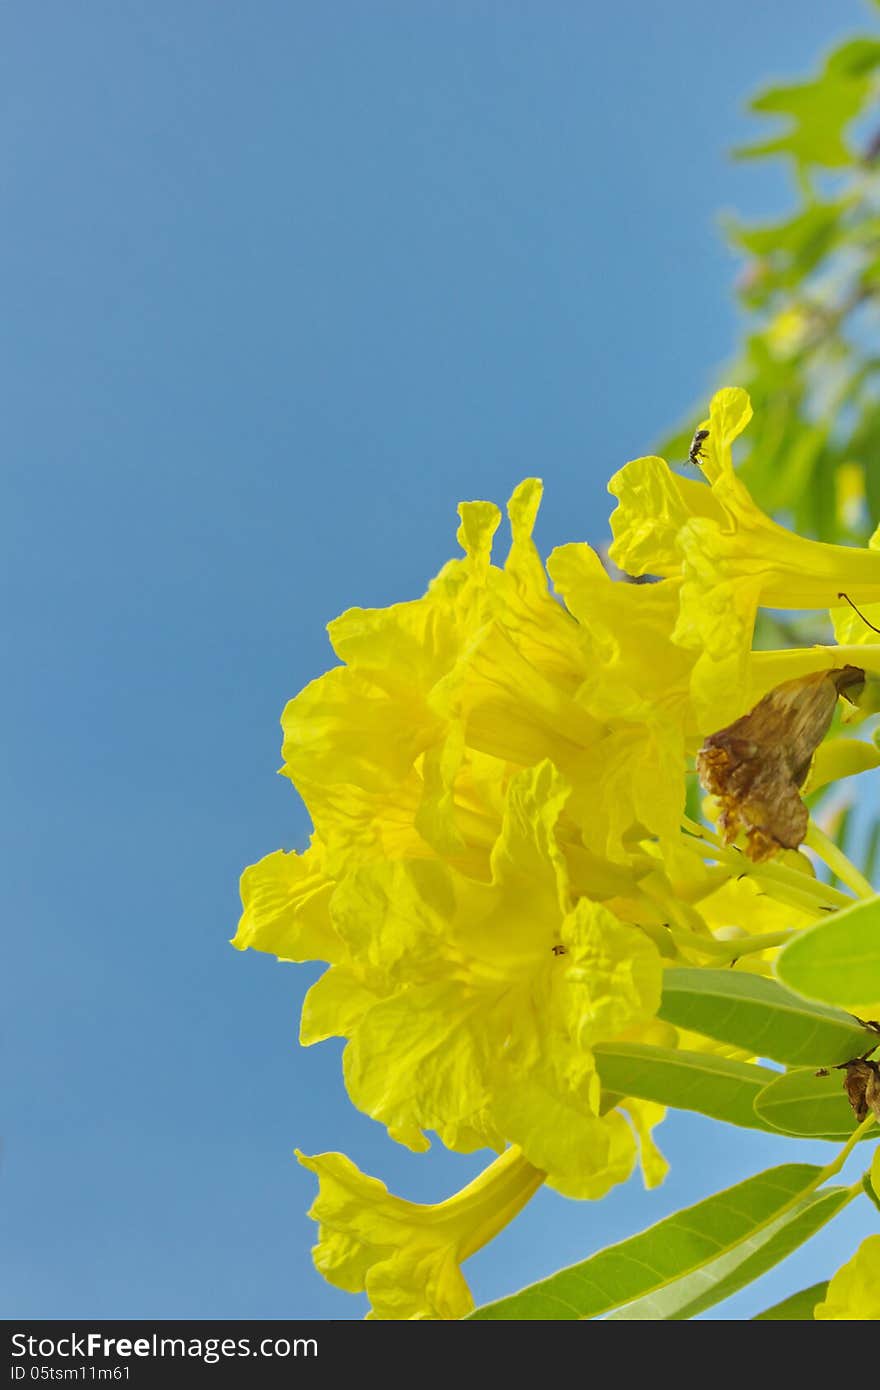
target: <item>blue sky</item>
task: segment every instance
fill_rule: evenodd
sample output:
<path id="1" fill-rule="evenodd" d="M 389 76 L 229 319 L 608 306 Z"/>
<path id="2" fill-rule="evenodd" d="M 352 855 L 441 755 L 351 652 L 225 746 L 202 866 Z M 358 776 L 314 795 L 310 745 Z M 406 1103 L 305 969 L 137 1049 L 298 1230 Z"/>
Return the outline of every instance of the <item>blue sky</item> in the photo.
<path id="1" fill-rule="evenodd" d="M 312 1181 L 290 1154 L 340 1148 L 402 1195 L 434 1201 L 469 1179 L 481 1158 L 408 1154 L 346 1101 L 334 1043 L 304 1052 L 295 1043 L 300 1000 L 317 971 L 231 950 L 240 868 L 272 849 L 304 843 L 308 818 L 278 767 L 283 703 L 332 661 L 323 626 L 342 609 L 415 597 L 454 549 L 455 503 L 464 496 L 504 500 L 519 478 L 539 472 L 546 484 L 540 545 L 607 537 L 606 478 L 627 458 L 644 452 L 712 386 L 737 337 L 733 261 L 716 230 L 719 209 L 774 214 L 791 198 L 783 168 L 731 164 L 725 152 L 752 132 L 743 99 L 767 77 L 801 77 L 831 42 L 873 22 L 856 0 L 757 3 L 411 0 L 336 3 L 92 0 L 86 6 L 47 0 L 4 7 L 0 48 L 3 327 L 0 372 L 8 668 L 2 691 L 8 746 L 2 816 L 7 920 L 2 1311 L 5 1317 L 362 1317 L 363 1302 L 326 1287 L 310 1266 Z M 636 1179 L 602 1204 L 573 1204 L 546 1192 L 467 1269 L 478 1300 L 501 1295 L 762 1167 L 813 1152 L 678 1115 L 660 1134 L 674 1172 L 662 1191 L 646 1196 Z M 786 1267 L 717 1312 L 742 1317 L 832 1270 L 857 1244 L 862 1213 L 852 1209 Z"/>

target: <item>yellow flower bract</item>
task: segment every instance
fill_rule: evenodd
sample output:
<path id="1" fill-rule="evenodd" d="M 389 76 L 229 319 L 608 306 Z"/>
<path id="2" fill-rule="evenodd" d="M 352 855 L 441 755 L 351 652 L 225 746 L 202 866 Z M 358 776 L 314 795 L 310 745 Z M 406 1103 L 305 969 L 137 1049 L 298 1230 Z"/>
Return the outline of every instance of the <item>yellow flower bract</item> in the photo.
<path id="1" fill-rule="evenodd" d="M 469 1188 L 434 1208 L 403 1202 L 339 1153 L 300 1159 L 319 1179 L 317 1265 L 332 1283 L 369 1294 L 376 1317 L 462 1317 L 472 1304 L 459 1264 L 517 1211 L 543 1181 L 572 1198 L 598 1198 L 629 1176 L 639 1156 L 647 1186 L 661 1181 L 667 1168 L 650 1135 L 664 1111 L 651 1101 L 603 1094 L 592 1049 L 615 1040 L 741 1054 L 656 1021 L 665 962 L 730 963 L 725 944 L 753 933 L 783 934 L 815 919 L 793 872 L 774 898 L 723 861 L 709 867 L 700 840 L 681 834 L 688 760 L 712 731 L 745 713 L 777 684 L 850 663 L 880 674 L 880 645 L 837 594 L 880 605 L 880 552 L 819 545 L 795 536 L 762 514 L 733 470 L 732 447 L 752 415 L 745 392 L 726 388 L 712 400 L 701 460 L 704 478 L 677 476 L 659 457 L 634 460 L 615 475 L 612 559 L 632 576 L 653 576 L 650 584 L 615 582 L 589 545 L 565 544 L 543 564 L 531 538 L 542 490 L 536 478 L 521 483 L 507 505 L 512 542 L 503 566 L 492 561 L 501 512 L 487 501 L 459 505 L 461 557 L 448 562 L 420 598 L 378 610 L 350 609 L 328 627 L 339 665 L 310 683 L 283 711 L 283 770 L 307 804 L 315 832 L 304 853 L 272 852 L 242 876 L 243 913 L 233 945 L 329 966 L 305 997 L 300 1036 L 304 1046 L 335 1036 L 345 1038 L 344 1078 L 352 1102 L 414 1151 L 428 1148 L 430 1133 L 457 1152 L 485 1149 L 501 1154 Z M 753 629 L 758 606 L 833 608 L 841 647 L 752 653 Z M 830 748 L 815 769 L 819 782 L 874 764 Z M 756 949 L 741 968 L 768 971 L 768 952 Z"/>

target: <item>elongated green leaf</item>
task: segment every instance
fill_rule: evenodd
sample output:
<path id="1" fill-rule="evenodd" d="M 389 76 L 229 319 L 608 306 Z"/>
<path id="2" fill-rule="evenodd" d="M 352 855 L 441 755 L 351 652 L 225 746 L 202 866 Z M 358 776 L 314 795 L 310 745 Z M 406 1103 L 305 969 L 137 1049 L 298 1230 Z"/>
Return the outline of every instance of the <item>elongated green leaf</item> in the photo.
<path id="1" fill-rule="evenodd" d="M 828 1281 L 823 1281 L 800 1291 L 757 1315 L 753 1320 L 813 1320 L 814 1307 L 824 1299 L 828 1286 Z"/>
<path id="2" fill-rule="evenodd" d="M 598 1072 L 603 1086 L 616 1093 L 702 1114 L 743 1127 L 773 1131 L 775 1127 L 756 1112 L 756 1099 L 776 1077 L 776 1073 L 767 1068 L 700 1053 L 636 1044 L 607 1043 L 596 1046 L 594 1050 Z"/>
<path id="3" fill-rule="evenodd" d="M 880 1000 L 880 896 L 854 904 L 837 913 L 827 921 L 810 928 L 790 942 L 780 954 L 776 964 L 776 973 L 787 985 L 812 999 L 858 1008 L 868 1002 Z"/>
<path id="4" fill-rule="evenodd" d="M 807 1192 L 822 1170 L 814 1166 L 798 1164 L 772 1168 L 661 1221 L 644 1232 L 611 1247 L 520 1292 L 476 1310 L 470 1317 L 481 1320 L 570 1320 L 596 1318 L 659 1293 L 714 1264 L 717 1280 L 729 1281 L 733 1271 L 720 1269 L 718 1262 L 747 1241 L 755 1242 L 766 1231 L 765 1269 L 795 1246 L 783 1249 L 784 1229 L 794 1220 L 798 1244 L 817 1228 L 799 1220 L 829 1198 L 828 1217 L 850 1196 L 846 1189 L 834 1189 L 817 1197 Z M 744 1250 L 744 1264 L 761 1254 L 757 1243 Z M 678 1305 L 687 1307 L 692 1294 L 686 1292 Z M 704 1297 L 709 1294 L 704 1276 L 699 1287 Z M 661 1317 L 689 1316 L 663 1313 Z"/>
<path id="5" fill-rule="evenodd" d="M 694 1317 L 755 1280 L 784 1259 L 831 1219 L 852 1198 L 847 1188 L 834 1188 L 827 1191 L 805 1197 L 796 1207 L 760 1229 L 732 1249 L 725 1251 L 707 1265 L 659 1290 L 611 1314 L 609 1320 L 684 1320 Z"/>
<path id="6" fill-rule="evenodd" d="M 671 1023 L 788 1065 L 833 1065 L 850 1059 L 867 1049 L 872 1035 L 850 1015 L 804 999 L 771 979 L 729 969 L 677 968 L 666 970 L 659 1017 Z"/>
<path id="7" fill-rule="evenodd" d="M 843 1088 L 842 1071 L 832 1071 L 828 1076 L 817 1076 L 812 1068 L 797 1069 L 776 1077 L 761 1091 L 755 1101 L 756 1114 L 770 1127 L 789 1135 L 843 1142 L 850 1138 L 856 1126 L 854 1115 Z M 877 1132 L 868 1131 L 864 1137 L 867 1141 L 878 1137 Z"/>

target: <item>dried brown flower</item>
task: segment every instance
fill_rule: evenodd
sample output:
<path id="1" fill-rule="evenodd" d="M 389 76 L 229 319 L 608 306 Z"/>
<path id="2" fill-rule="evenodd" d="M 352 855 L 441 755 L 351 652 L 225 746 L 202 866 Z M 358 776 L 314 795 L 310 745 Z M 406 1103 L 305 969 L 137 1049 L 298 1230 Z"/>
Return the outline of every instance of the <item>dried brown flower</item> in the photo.
<path id="1" fill-rule="evenodd" d="M 847 1063 L 844 1081 L 844 1088 L 855 1116 L 858 1123 L 862 1123 L 871 1111 L 880 1121 L 880 1064 L 864 1058 Z"/>
<path id="2" fill-rule="evenodd" d="M 702 786 L 720 801 L 722 810 L 719 824 L 725 843 L 730 843 L 743 827 L 747 836 L 747 854 L 755 861 L 765 860 L 781 849 L 796 849 L 806 837 L 809 814 L 798 792 L 806 778 L 815 749 L 827 733 L 839 696 L 865 682 L 864 671 L 850 665 L 785 682 L 767 694 L 749 713 L 706 739 L 695 761 Z"/>

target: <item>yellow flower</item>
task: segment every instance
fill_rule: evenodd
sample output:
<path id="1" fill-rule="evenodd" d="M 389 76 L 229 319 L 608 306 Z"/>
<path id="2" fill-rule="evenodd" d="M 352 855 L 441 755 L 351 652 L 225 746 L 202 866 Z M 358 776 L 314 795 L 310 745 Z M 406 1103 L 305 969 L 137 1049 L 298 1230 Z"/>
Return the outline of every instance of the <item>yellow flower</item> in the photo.
<path id="1" fill-rule="evenodd" d="M 646 1183 L 660 1181 L 666 1166 L 650 1138 L 661 1108 L 626 1098 L 608 1108 L 593 1060 L 595 1042 L 647 1037 L 660 999 L 663 952 L 675 959 L 675 931 L 688 959 L 712 961 L 717 933 L 782 929 L 802 919 L 796 907 L 779 907 L 748 883 L 733 888 L 724 866 L 708 867 L 680 837 L 686 750 L 698 746 L 700 729 L 689 694 L 697 651 L 676 640 L 684 586 L 679 536 L 691 519 L 726 516 L 712 489 L 689 480 L 666 482 L 655 467 L 668 526 L 631 533 L 634 547 L 667 546 L 669 576 L 645 587 L 612 581 L 589 546 L 567 544 L 552 553 L 545 571 L 531 538 L 541 485 L 527 479 L 508 504 L 513 540 L 504 568 L 492 565 L 491 548 L 500 513 L 488 503 L 462 503 L 459 536 L 465 556 L 446 565 L 421 599 L 378 611 L 351 610 L 331 625 L 331 640 L 344 664 L 312 683 L 284 710 L 284 768 L 305 798 L 316 828 L 305 855 L 275 853 L 248 869 L 242 879 L 243 914 L 234 945 L 272 952 L 283 960 L 325 959 L 331 967 L 307 993 L 301 1023 L 302 1044 L 345 1037 L 344 1075 L 353 1102 L 415 1151 L 428 1147 L 428 1131 L 459 1152 L 515 1144 L 552 1186 L 571 1196 L 594 1199 L 628 1176 L 640 1151 Z M 736 496 L 729 445 L 743 421 L 742 401 L 714 401 L 705 470 Z"/>
<path id="2" fill-rule="evenodd" d="M 724 388 L 712 400 L 701 462 L 709 486 L 674 475 L 662 458 L 644 458 L 625 465 L 608 486 L 620 502 L 611 520 L 615 539 L 610 553 L 616 564 L 635 575 L 653 574 L 681 580 L 680 608 L 673 641 L 696 653 L 692 690 L 698 721 L 707 732 L 724 724 L 742 712 L 741 690 L 747 685 L 752 637 L 757 608 L 840 609 L 842 591 L 859 605 L 880 600 L 880 554 L 875 550 L 825 544 L 801 538 L 771 520 L 758 508 L 733 469 L 732 444 L 752 418 L 748 394 L 737 388 Z"/>
<path id="3" fill-rule="evenodd" d="M 880 1320 L 880 1233 L 866 1238 L 850 1261 L 841 1268 L 831 1279 L 824 1301 L 815 1306 L 814 1315 L 815 1320 Z"/>
<path id="4" fill-rule="evenodd" d="M 562 838 L 600 858 L 627 862 L 626 836 L 634 828 L 661 837 L 675 834 L 684 801 L 683 755 L 689 715 L 688 679 L 693 657 L 668 641 L 679 610 L 677 583 L 645 593 L 611 581 L 588 546 L 566 546 L 553 553 L 548 568 L 569 612 L 554 597 L 530 535 L 542 490 L 535 479 L 517 487 L 508 507 L 514 543 L 503 570 L 490 563 L 492 538 L 500 513 L 488 503 L 462 503 L 459 536 L 467 556 L 447 565 L 420 600 L 369 613 L 355 608 L 330 625 L 331 641 L 345 664 L 311 683 L 283 712 L 285 773 L 293 780 L 311 812 L 328 875 L 337 879 L 357 865 L 380 859 L 442 858 L 469 875 L 486 878 L 509 777 L 548 758 L 572 785 Z"/>
<path id="5" fill-rule="evenodd" d="M 492 852 L 490 882 L 473 880 L 442 864 L 415 860 L 368 865 L 347 875 L 333 894 L 330 913 L 351 965 L 334 965 L 306 996 L 302 1040 L 308 1043 L 339 1032 L 351 1038 L 343 1059 L 346 1084 L 353 1102 L 387 1126 L 392 1136 L 416 1149 L 427 1147 L 423 1131 L 435 1130 L 447 1146 L 463 1152 L 515 1142 L 556 1188 L 572 1196 L 598 1196 L 630 1173 L 637 1152 L 632 1130 L 620 1112 L 599 1115 L 600 1095 L 590 1046 L 651 1018 L 660 1002 L 661 962 L 657 948 L 644 934 L 583 897 L 572 905 L 565 864 L 554 831 L 569 789 L 548 762 L 514 776 L 509 786 L 501 834 Z M 342 1006 L 354 991 L 357 1006 Z"/>
<path id="6" fill-rule="evenodd" d="M 614 559 L 633 574 L 658 577 L 647 586 L 613 582 L 588 545 L 565 545 L 542 563 L 532 539 L 542 484 L 526 479 L 507 504 L 513 542 L 503 568 L 491 562 L 500 513 L 490 502 L 461 503 L 458 536 L 464 556 L 445 565 L 421 598 L 380 610 L 351 609 L 329 626 L 339 666 L 312 682 L 283 711 L 283 768 L 310 809 L 315 835 L 304 854 L 275 852 L 244 871 L 237 948 L 268 951 L 283 961 L 323 960 L 329 967 L 304 998 L 301 1043 L 342 1036 L 344 1078 L 352 1102 L 415 1152 L 429 1148 L 429 1132 L 459 1153 L 487 1148 L 500 1154 L 481 1177 L 446 1202 L 424 1207 L 395 1197 L 339 1153 L 299 1159 L 319 1176 L 317 1266 L 332 1284 L 369 1293 L 375 1318 L 460 1318 L 473 1306 L 459 1265 L 513 1217 L 542 1182 L 573 1198 L 598 1199 L 641 1162 L 646 1186 L 661 1182 L 667 1167 L 652 1138 L 662 1106 L 602 1092 L 593 1048 L 614 1040 L 737 1053 L 658 1021 L 664 960 L 768 971 L 779 939 L 819 915 L 823 893 L 804 855 L 759 871 L 708 835 L 682 833 L 687 759 L 707 739 L 697 767 L 723 803 L 731 836 L 742 821 L 762 851 L 800 843 L 806 814 L 798 795 L 849 668 L 880 674 L 880 644 L 838 595 L 880 605 L 880 541 L 865 551 L 818 545 L 788 533 L 760 512 L 733 470 L 732 446 L 752 414 L 746 393 L 727 389 L 713 399 L 700 454 L 705 481 L 676 477 L 660 458 L 636 459 L 617 476 Z M 787 652 L 751 652 L 755 612 L 762 606 L 831 608 L 842 645 Z M 828 750 L 814 769 L 817 782 L 873 764 L 850 746 Z M 803 690 L 822 695 L 809 719 Z M 801 720 L 791 738 L 789 704 Z"/>
<path id="7" fill-rule="evenodd" d="M 368 1318 L 390 1320 L 429 1319 L 460 1319 L 473 1309 L 473 1300 L 459 1265 L 486 1244 L 517 1215 L 542 1184 L 543 1174 L 526 1161 L 517 1148 L 509 1148 L 467 1187 L 438 1205 L 420 1205 L 391 1195 L 383 1183 L 364 1174 L 343 1154 L 327 1153 L 309 1157 L 297 1152 L 300 1163 L 319 1177 L 319 1193 L 309 1213 L 319 1224 L 319 1240 L 313 1251 L 316 1268 L 330 1283 L 349 1292 L 366 1291 L 373 1306 Z"/>

